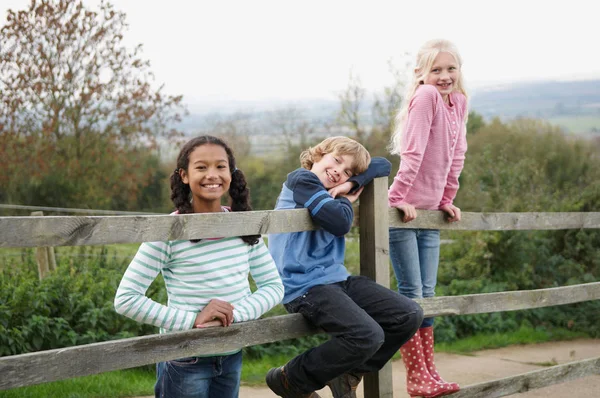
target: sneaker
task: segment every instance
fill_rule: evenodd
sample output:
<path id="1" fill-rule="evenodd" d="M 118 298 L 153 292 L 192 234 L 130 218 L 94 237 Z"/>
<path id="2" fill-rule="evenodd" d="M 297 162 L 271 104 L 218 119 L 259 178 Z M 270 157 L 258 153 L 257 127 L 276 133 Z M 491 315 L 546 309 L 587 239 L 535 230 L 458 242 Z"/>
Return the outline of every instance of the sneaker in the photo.
<path id="1" fill-rule="evenodd" d="M 327 383 L 332 392 L 334 398 L 357 398 L 356 391 L 359 384 L 362 379 L 362 375 L 357 375 L 346 373 L 342 375 L 335 378 Z"/>
<path id="2" fill-rule="evenodd" d="M 266 376 L 266 382 L 269 388 L 277 395 L 284 398 L 321 398 L 316 392 L 305 393 L 301 392 L 289 384 L 283 365 L 282 367 L 277 368 L 273 368 L 269 370 Z"/>

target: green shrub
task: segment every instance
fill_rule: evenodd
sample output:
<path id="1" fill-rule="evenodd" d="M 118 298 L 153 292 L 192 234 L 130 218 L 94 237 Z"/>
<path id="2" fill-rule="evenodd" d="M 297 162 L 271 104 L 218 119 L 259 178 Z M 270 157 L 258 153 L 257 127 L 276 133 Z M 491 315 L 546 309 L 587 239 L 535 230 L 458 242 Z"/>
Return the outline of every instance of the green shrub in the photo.
<path id="1" fill-rule="evenodd" d="M 157 333 L 153 326 L 139 324 L 114 312 L 113 302 L 116 289 L 128 264 L 128 259 L 119 259 L 105 248 L 91 248 L 81 247 L 61 252 L 57 257 L 57 269 L 41 282 L 37 276 L 37 266 L 32 249 L 23 250 L 21 258 L 8 260 L 0 269 L 0 335 L 0 355 L 12 355 L 41 350 L 45 350 L 146 334 Z M 149 295 L 158 301 L 166 302 L 166 295 L 159 278 L 149 289 Z"/>

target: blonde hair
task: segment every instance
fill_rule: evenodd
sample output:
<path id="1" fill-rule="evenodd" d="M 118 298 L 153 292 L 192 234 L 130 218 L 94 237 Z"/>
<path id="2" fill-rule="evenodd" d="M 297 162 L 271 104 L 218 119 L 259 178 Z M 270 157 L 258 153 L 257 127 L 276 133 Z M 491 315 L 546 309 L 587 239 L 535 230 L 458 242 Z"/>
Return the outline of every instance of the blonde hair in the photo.
<path id="1" fill-rule="evenodd" d="M 468 100 L 468 96 L 463 83 L 462 66 L 462 59 L 455 45 L 451 41 L 440 39 L 427 41 L 420 49 L 416 58 L 416 65 L 414 70 L 412 82 L 408 85 L 403 100 L 403 104 L 395 119 L 394 126 L 394 130 L 389 147 L 391 153 L 400 155 L 402 149 L 401 147 L 402 133 L 408 112 L 409 105 L 419 86 L 422 85 L 425 78 L 430 72 L 436 58 L 440 53 L 445 52 L 451 54 L 458 64 L 459 76 L 455 85 L 453 92 L 458 92 L 463 94 Z"/>
<path id="2" fill-rule="evenodd" d="M 300 156 L 301 166 L 306 169 L 311 170 L 314 163 L 320 161 L 323 156 L 330 153 L 342 156 L 348 155 L 353 157 L 353 161 L 351 166 L 353 174 L 359 174 L 367 170 L 371 160 L 371 156 L 364 146 L 352 139 L 342 136 L 334 136 L 324 140 L 315 146 L 303 151 Z"/>

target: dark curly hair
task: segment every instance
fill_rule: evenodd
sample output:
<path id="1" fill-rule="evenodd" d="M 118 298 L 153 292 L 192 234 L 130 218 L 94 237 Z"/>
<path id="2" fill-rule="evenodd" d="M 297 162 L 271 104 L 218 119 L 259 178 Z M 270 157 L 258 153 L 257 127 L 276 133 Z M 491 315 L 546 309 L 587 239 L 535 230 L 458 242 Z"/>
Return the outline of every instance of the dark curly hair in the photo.
<path id="1" fill-rule="evenodd" d="M 193 209 L 191 201 L 191 190 L 189 185 L 183 182 L 179 173 L 180 169 L 188 170 L 190 154 L 199 146 L 209 144 L 221 146 L 226 152 L 228 157 L 229 167 L 232 178 L 229 190 L 229 195 L 231 199 L 231 209 L 233 212 L 240 211 L 252 211 L 249 195 L 250 191 L 247 185 L 245 177 L 242 171 L 236 168 L 235 158 L 232 150 L 224 141 L 216 137 L 207 135 L 194 138 L 186 143 L 181 150 L 177 158 L 176 168 L 170 177 L 171 191 L 171 199 L 180 214 L 188 214 L 193 213 Z M 248 244 L 253 245 L 259 242 L 260 235 L 249 235 L 240 237 Z M 192 242 L 196 242 L 200 240 L 192 240 Z"/>

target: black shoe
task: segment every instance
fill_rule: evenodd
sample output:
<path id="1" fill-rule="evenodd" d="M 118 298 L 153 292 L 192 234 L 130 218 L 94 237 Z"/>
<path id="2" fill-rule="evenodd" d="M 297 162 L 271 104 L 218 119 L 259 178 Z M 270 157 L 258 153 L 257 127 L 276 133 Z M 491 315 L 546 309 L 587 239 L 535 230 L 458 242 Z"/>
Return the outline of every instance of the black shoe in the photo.
<path id="1" fill-rule="evenodd" d="M 320 398 L 318 394 L 314 392 L 304 393 L 299 391 L 289 384 L 284 367 L 280 367 L 278 368 L 273 368 L 269 370 L 266 376 L 266 382 L 269 388 L 277 395 L 284 398 Z"/>
<path id="2" fill-rule="evenodd" d="M 357 375 L 346 373 L 333 379 L 327 383 L 332 392 L 334 398 L 357 398 L 356 391 L 359 384 L 362 379 L 362 375 Z"/>

